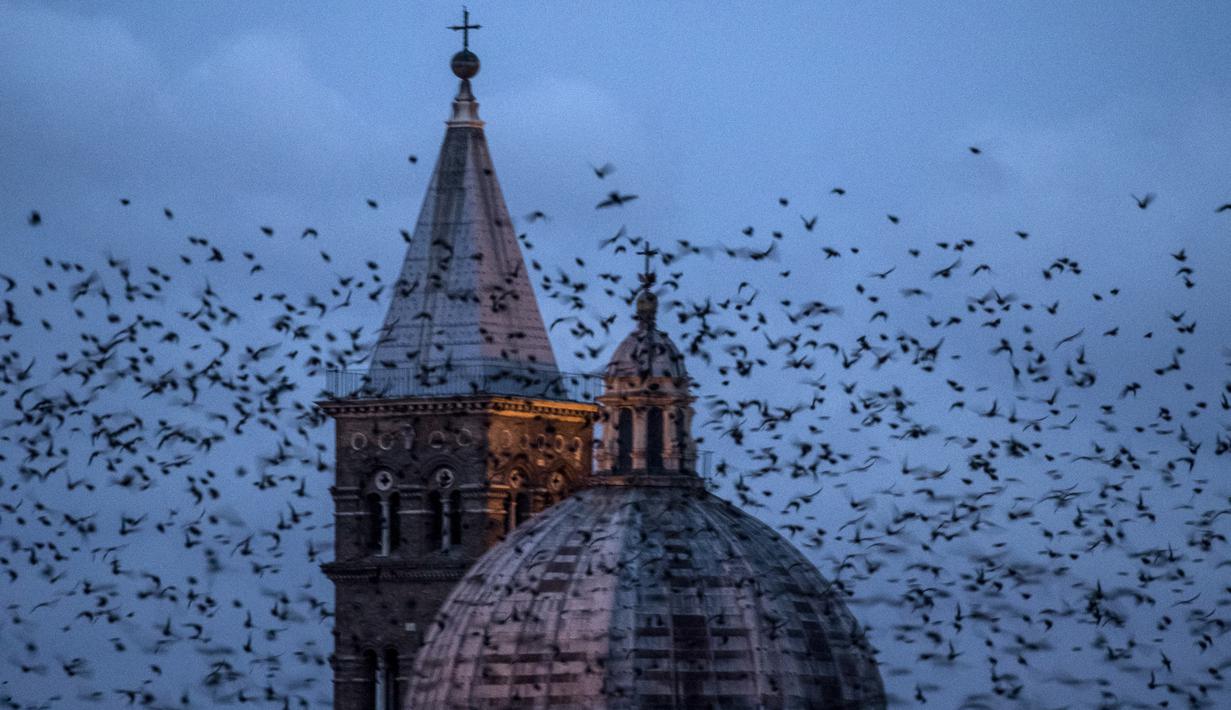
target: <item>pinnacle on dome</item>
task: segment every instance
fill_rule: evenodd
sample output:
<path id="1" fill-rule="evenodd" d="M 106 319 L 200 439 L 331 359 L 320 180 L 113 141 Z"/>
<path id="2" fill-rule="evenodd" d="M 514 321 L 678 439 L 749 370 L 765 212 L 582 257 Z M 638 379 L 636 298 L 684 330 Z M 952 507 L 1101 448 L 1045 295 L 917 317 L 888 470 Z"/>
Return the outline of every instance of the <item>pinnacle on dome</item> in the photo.
<path id="1" fill-rule="evenodd" d="M 678 483 L 684 485 L 696 483 L 696 447 L 691 432 L 693 398 L 683 356 L 665 332 L 657 329 L 656 321 L 658 300 L 652 289 L 656 279 L 651 267 L 651 257 L 659 253 L 647 244 L 639 254 L 645 255 L 645 268 L 640 277 L 641 285 L 636 296 L 636 328 L 617 347 L 605 370 L 604 393 L 597 399 L 605 411 L 601 445 L 595 450 L 599 476 L 680 476 Z"/>
<path id="2" fill-rule="evenodd" d="M 526 382 L 527 393 L 536 390 L 543 380 L 558 377 L 554 355 L 488 149 L 470 81 L 480 70 L 479 58 L 468 48 L 468 32 L 480 27 L 469 23 L 468 12 L 462 24 L 449 28 L 463 32 L 463 49 L 452 57 L 451 68 L 460 81 L 442 145 L 370 364 L 369 376 L 376 385 L 387 382 L 400 393 L 415 396 L 439 393 L 445 380 L 473 376 L 477 392 L 493 385 L 511 395 L 509 383 Z"/>
<path id="3" fill-rule="evenodd" d="M 673 387 L 687 388 L 687 376 L 683 356 L 667 334 L 657 328 L 658 297 L 652 290 L 657 278 L 651 267 L 651 258 L 659 253 L 647 243 L 638 254 L 645 256 L 645 267 L 639 278 L 641 284 L 635 299 L 635 319 L 638 326 L 617 347 L 605 370 L 608 379 L 607 390 L 624 390 L 625 386 L 612 379 L 634 376 L 644 380 L 656 378 L 670 378 L 674 383 Z"/>

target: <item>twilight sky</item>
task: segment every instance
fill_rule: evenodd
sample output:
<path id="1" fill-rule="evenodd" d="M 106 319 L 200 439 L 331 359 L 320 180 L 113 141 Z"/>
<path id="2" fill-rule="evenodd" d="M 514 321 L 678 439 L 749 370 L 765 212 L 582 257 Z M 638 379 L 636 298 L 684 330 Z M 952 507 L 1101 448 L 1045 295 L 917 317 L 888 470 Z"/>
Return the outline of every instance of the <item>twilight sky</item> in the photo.
<path id="1" fill-rule="evenodd" d="M 1103 381 L 1066 402 L 1079 417 L 1073 428 L 1038 436 L 1045 448 L 1013 467 L 1021 483 L 1002 500 L 1005 507 L 1074 485 L 1095 499 L 1110 471 L 1085 472 L 1064 456 L 1098 445 L 1156 451 L 1153 472 L 1174 459 L 1175 432 L 1148 440 L 1130 427 L 1207 401 L 1210 412 L 1186 425 L 1203 444 L 1195 474 L 1216 477 L 1228 464 L 1212 452 L 1228 424 L 1217 404 L 1231 338 L 1231 214 L 1214 212 L 1231 194 L 1231 11 L 1216 3 L 920 3 L 506 2 L 474 1 L 472 47 L 484 65 L 473 85 L 507 203 L 547 274 L 583 258 L 591 270 L 632 274 L 638 259 L 597 249 L 621 224 L 657 243 L 778 249 L 765 263 L 699 256 L 684 259 L 679 301 L 741 297 L 739 282 L 748 281 L 777 319 L 745 340 L 771 363 L 731 386 L 736 395 L 792 404 L 801 372 L 784 372 L 762 343 L 791 332 L 776 303 L 818 300 L 842 310 L 821 335 L 849 350 L 860 334 L 946 339 L 941 372 L 925 375 L 906 366 L 845 371 L 822 350 L 809 377 L 827 376 L 837 409 L 825 439 L 884 473 L 862 484 L 829 479 L 808 523 L 835 533 L 863 495 L 913 485 L 898 467 L 966 468 L 967 455 L 942 440 L 904 441 L 858 414 L 848 423 L 837 383 L 858 381 L 859 393 L 902 385 L 944 436 L 1022 437 L 1022 423 L 978 417 L 989 405 L 1033 407 L 1059 383 L 1014 384 L 997 340 L 1032 341 L 1058 361 L 1078 356 L 1056 342 L 1080 329 Z M 262 248 L 265 272 L 223 271 L 184 286 L 246 296 L 253 287 L 301 293 L 371 259 L 387 281 L 395 278 L 404 246 L 397 230 L 413 226 L 457 84 L 447 65 L 461 39 L 444 28 L 461 18 L 456 3 L 39 3 L 0 1 L 0 272 L 38 283 L 43 255 L 101 265 L 110 253 L 154 263 L 176 262 L 187 234 L 205 235 L 229 253 Z M 904 705 L 921 691 L 938 707 L 994 705 L 983 637 L 968 637 L 943 689 L 932 672 L 912 670 L 928 641 L 900 600 L 926 597 L 909 578 L 919 548 L 890 556 L 899 569 L 853 585 L 873 601 L 854 608 L 886 655 L 886 685 Z M 1197 512 L 1228 498 L 1225 483 L 1199 493 L 1161 480 L 1125 486 L 1130 501 L 1141 487 L 1168 515 L 1129 546 L 1042 583 L 1029 611 L 1078 607 L 1088 590 L 1133 576 L 1137 551 L 1190 541 L 1196 530 L 1226 530 L 1231 515 L 1196 525 Z M 1044 707 L 1097 700 L 1104 687 L 1071 681 L 1102 628 L 1065 632 L 1056 647 L 1085 647 L 1024 671 L 1025 700 Z M 1205 586 L 1161 589 L 1144 626 L 1105 632 L 1108 647 L 1146 640 L 1157 611 L 1202 590 L 1202 609 L 1226 614 L 1226 545 L 1192 564 Z M 1038 535 L 988 509 L 996 535 L 981 542 L 974 529 L 926 563 L 995 569 L 999 562 L 979 557 L 996 541 L 1040 566 Z M 1033 305 L 1030 331 L 981 329 L 982 312 L 958 333 L 929 328 L 927 318 L 960 314 L 991 288 Z M 1187 627 L 1130 662 L 1089 676 L 1140 680 L 1158 665 L 1159 650 L 1187 661 L 1184 684 L 1228 659 L 1225 649 L 1197 658 Z M 737 472 L 753 472 L 762 461 L 721 434 L 731 423 L 718 420 L 696 432 Z M 237 529 L 259 528 L 277 513 L 222 483 Z M 377 328 L 386 303 L 357 298 L 353 308 L 331 315 L 333 328 Z M 726 396 L 720 357 L 689 361 L 704 396 Z M 150 492 L 129 498 L 103 490 L 94 504 L 111 516 L 167 501 Z M 0 691 L 31 704 L 49 694 L 50 676 L 21 675 Z M 46 360 L 74 336 L 57 330 L 40 341 L 27 332 L 10 346 Z M 760 517 L 781 524 L 780 502 L 820 484 L 769 477 L 776 496 Z M 810 554 L 831 578 L 859 544 L 839 540 Z M 1157 388 L 1150 369 L 1167 362 L 1178 343 L 1185 348 L 1183 379 Z M 553 332 L 557 357 L 566 369 L 591 370 L 601 363 L 570 356 L 575 349 L 562 327 Z M 952 420 L 946 377 L 969 384 L 969 420 Z M 101 649 L 93 684 L 123 662 L 107 658 L 107 631 L 78 631 Z M 296 558 L 285 578 L 312 581 L 322 598 L 330 592 L 312 563 Z M 67 321 L 65 305 L 28 299 L 31 320 Z M 596 212 L 593 207 L 612 188 L 641 195 L 625 208 Z M 918 502 L 895 491 L 876 508 L 883 523 Z M 763 429 L 759 445 L 783 450 L 808 431 L 798 422 L 783 440 Z M 312 477 L 318 521 L 328 516 L 327 472 Z M 1080 262 L 1082 275 L 1039 276 L 1060 256 Z M 1186 290 L 1174 272 L 1182 248 L 1199 286 Z M 218 468 L 250 465 L 242 440 Z M 0 516 L 0 540 L 33 540 Z M 569 312 L 539 290 L 547 322 Z M 9 494 L 45 496 L 3 472 Z M 960 255 L 934 245 L 965 239 L 979 245 Z M 324 674 L 299 688 L 310 698 L 328 688 Z M 948 617 L 962 597 L 950 589 L 937 600 Z M 1033 322 L 1053 300 L 1065 306 L 1045 324 Z M 593 314 L 624 308 L 595 293 Z M 617 170 L 600 183 L 590 169 L 610 160 Z M 884 290 L 886 300 L 871 304 L 855 285 Z M 1133 380 L 1146 384 L 1139 398 L 1117 397 Z M 961 256 L 959 278 L 933 275 Z M 329 644 L 319 625 L 301 643 Z M 1178 336 L 1173 325 L 1194 319 L 1200 328 Z M 308 225 L 321 234 L 316 244 L 297 238 Z M 550 220 L 529 225 L 522 217 L 536 209 Z M 1129 196 L 1158 195 L 1145 211 Z M 801 217 L 820 216 L 815 231 L 803 231 Z M 35 208 L 44 219 L 37 232 L 26 225 Z M 192 684 L 188 670 L 165 686 Z M 1019 598 L 996 610 L 1012 617 Z M 893 266 L 894 279 L 868 281 Z M 822 245 L 843 253 L 824 260 Z M 886 323 L 868 324 L 883 307 Z"/>

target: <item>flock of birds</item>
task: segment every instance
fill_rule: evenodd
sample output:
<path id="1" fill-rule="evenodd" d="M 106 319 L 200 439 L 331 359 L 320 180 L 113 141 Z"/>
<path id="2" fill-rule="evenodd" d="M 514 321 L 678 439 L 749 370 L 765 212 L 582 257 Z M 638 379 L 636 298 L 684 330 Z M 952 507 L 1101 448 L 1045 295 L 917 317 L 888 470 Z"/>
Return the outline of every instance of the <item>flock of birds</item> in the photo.
<path id="1" fill-rule="evenodd" d="M 782 530 L 845 592 L 877 649 L 893 704 L 950 707 L 1226 707 L 1231 608 L 1231 488 L 1222 479 L 1231 449 L 1231 376 L 1203 365 L 1219 355 L 1193 352 L 1199 320 L 1226 321 L 1201 294 L 1201 278 L 1226 279 L 1225 264 L 1199 264 L 1187 249 L 1147 255 L 1169 274 L 1169 289 L 1142 295 L 1133 280 L 1065 255 L 1043 257 L 1029 250 L 1031 231 L 1014 227 L 986 238 L 929 239 L 918 232 L 889 248 L 833 233 L 825 222 L 859 195 L 841 186 L 806 197 L 780 197 L 769 227 L 738 227 L 717 239 L 649 240 L 620 225 L 587 259 L 519 234 L 556 336 L 582 368 L 597 369 L 627 329 L 636 287 L 634 254 L 650 252 L 660 276 L 661 324 L 685 350 L 700 399 L 697 435 L 718 456 L 707 475 L 713 487 Z M 316 229 L 257 227 L 244 247 L 182 232 L 175 211 L 120 197 L 118 210 L 155 210 L 182 242 L 178 257 L 154 264 L 139 255 L 46 254 L 36 269 L 0 272 L 0 566 L 5 590 L 0 625 L 0 706 L 9 708 L 319 706 L 328 698 L 332 593 L 317 566 L 331 557 L 330 427 L 315 406 L 326 369 L 363 367 L 398 264 L 365 259 L 349 268 L 323 248 L 330 238 Z M 298 273 L 291 289 L 270 288 L 264 273 L 291 248 L 319 253 L 320 278 Z M 596 205 L 599 217 L 622 219 L 648 198 L 610 189 Z M 58 215 L 31 210 L 20 229 L 52 229 Z M 890 211 L 885 228 L 909 234 L 909 218 Z M 1123 206 L 1148 211 L 1158 199 L 1149 193 Z M 1147 305 L 1126 314 L 1116 304 L 1130 296 Z M 599 181 L 616 171 L 606 164 L 591 168 Z M 527 226 L 551 219 L 537 210 L 525 216 Z M 609 265 L 626 254 L 629 274 Z"/>

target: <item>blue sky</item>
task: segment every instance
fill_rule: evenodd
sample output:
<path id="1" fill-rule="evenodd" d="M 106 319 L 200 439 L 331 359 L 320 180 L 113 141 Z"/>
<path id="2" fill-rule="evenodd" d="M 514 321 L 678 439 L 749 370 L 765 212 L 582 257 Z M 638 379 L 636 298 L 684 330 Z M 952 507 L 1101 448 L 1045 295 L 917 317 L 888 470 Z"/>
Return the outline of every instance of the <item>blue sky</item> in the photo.
<path id="1" fill-rule="evenodd" d="M 471 2 L 481 72 L 473 84 L 507 203 L 548 274 L 582 256 L 596 270 L 633 273 L 637 258 L 598 253 L 597 243 L 623 225 L 664 245 L 680 240 L 762 249 L 775 229 L 788 234 L 767 264 L 698 257 L 686 261 L 681 303 L 731 297 L 744 279 L 764 294 L 760 304 L 817 299 L 843 309 L 823 333 L 844 345 L 865 331 L 947 339 L 942 375 L 987 388 L 970 407 L 1020 402 L 1024 416 L 1053 386 L 1014 386 L 1002 357 L 988 355 L 1001 337 L 1072 358 L 1056 341 L 1081 329 L 1101 377 L 1099 390 L 1074 394 L 1077 428 L 1040 436 L 1054 452 L 1081 452 L 1094 443 L 1145 449 L 1176 447 L 1175 437 L 1133 437 L 1130 423 L 1154 421 L 1159 406 L 1185 412 L 1197 397 L 1214 404 L 1226 378 L 1231 218 L 1213 209 L 1231 198 L 1231 11 L 1217 3 L 810 3 L 615 2 L 519 4 Z M 396 230 L 413 225 L 457 83 L 448 70 L 460 8 L 451 3 L 0 3 L 0 273 L 37 276 L 43 254 L 95 263 L 114 252 L 161 263 L 177 259 L 186 233 L 206 235 L 228 250 L 273 249 L 260 286 L 298 292 L 307 273 L 330 279 L 317 246 L 348 266 L 374 260 L 387 279 L 395 278 L 404 245 Z M 849 518 L 848 499 L 892 485 L 904 460 L 963 469 L 966 457 L 940 442 L 902 442 L 878 427 L 847 426 L 838 395 L 829 439 L 886 470 L 864 484 L 836 478 L 811 514 L 832 531 Z M 996 437 L 1022 433 L 1020 423 L 954 419 L 943 379 L 900 368 L 848 372 L 818 355 L 828 383 L 858 380 L 860 392 L 902 385 L 944 432 Z M 855 608 L 888 656 L 886 682 L 903 702 L 934 679 L 911 670 L 917 649 L 894 636 L 906 574 L 886 583 L 883 574 L 856 586 L 879 603 Z M 1064 303 L 1057 318 L 997 333 L 973 324 L 956 333 L 927 328 L 926 317 L 965 313 L 971 299 L 993 289 L 1032 304 Z M 1038 457 L 1012 466 L 1020 482 L 1003 495 L 1042 499 L 1050 488 L 1077 484 L 1093 498 L 1108 471 L 1061 465 Z M 1169 488 L 1160 481 L 1133 483 L 1174 513 L 1159 523 L 1152 543 L 1182 546 L 1191 529 L 1189 487 Z M 988 690 L 987 667 L 975 638 L 955 669 L 953 687 L 927 691 L 939 707 Z M 995 541 L 1008 540 L 1036 563 L 1036 537 L 998 519 L 1002 532 L 936 554 L 957 570 Z M 795 400 L 797 381 L 771 363 L 733 394 Z M 1030 698 L 1041 706 L 1062 706 L 1071 690 L 1058 667 L 1031 669 Z M 1086 591 L 1098 577 L 1134 569 L 1128 549 L 1087 560 L 1067 583 Z M 1226 424 L 1216 411 L 1188 424 L 1205 442 L 1198 475 L 1226 469 L 1210 452 Z M 993 271 L 959 281 L 930 276 L 958 256 L 933 245 L 975 240 L 960 271 L 987 262 Z M 1183 342 L 1186 380 L 1155 388 L 1150 371 Z M 748 472 L 757 465 L 713 425 L 704 444 Z M 384 304 L 372 301 L 340 314 L 337 327 L 378 327 Z M 878 307 L 854 289 L 890 266 L 898 268 Z M 208 277 L 213 289 L 246 295 L 254 280 L 239 270 Z M 725 396 L 718 370 L 691 360 L 703 395 Z M 618 211 L 592 209 L 610 188 L 639 194 L 641 199 Z M 1039 273 L 1060 256 L 1078 260 L 1084 274 L 1043 280 Z M 555 331 L 557 357 L 570 369 L 593 369 L 597 363 L 577 360 L 562 330 Z M 1185 290 L 1174 274 L 1179 249 L 1186 249 L 1199 287 Z M 1180 341 L 1166 314 L 1181 312 L 1201 326 Z M 832 576 L 847 546 L 809 554 Z M 1125 422 L 1114 433 L 1101 423 L 1098 406 L 1111 402 Z M 1116 673 L 1139 677 L 1158 663 L 1155 651 Z M 22 346 L 34 354 L 71 341 L 58 333 Z M 1192 563 L 1215 584 L 1224 553 Z M 1039 592 L 1059 605 L 1078 601 L 1058 582 Z M 1156 642 L 1172 656 L 1194 653 L 1183 636 Z M 32 300 L 36 315 L 60 323 L 67 310 Z M 273 512 L 237 499 L 251 526 Z M 1120 388 L 1135 380 L 1148 384 L 1140 398 L 1121 401 Z M 541 296 L 547 322 L 568 312 L 561 303 Z M 878 509 L 882 517 L 910 504 L 887 495 Z M 589 167 L 611 161 L 617 171 L 600 183 Z M 308 225 L 322 234 L 311 248 L 294 238 Z M 773 480 L 778 496 L 815 485 Z M 1130 195 L 1157 194 L 1149 210 L 1137 210 Z M 45 217 L 40 232 L 25 226 L 32 208 Z M 261 224 L 274 227 L 279 241 L 259 243 Z M 1093 635 L 1083 627 L 1065 636 L 1066 647 Z M 532 225 L 520 218 L 538 208 L 551 220 Z M 902 299 L 903 287 L 923 287 L 929 297 Z M 326 515 L 325 480 L 316 480 L 317 504 Z M 883 327 L 867 323 L 882 305 L 890 312 Z M 803 232 L 800 218 L 820 215 L 816 232 Z M 758 513 L 773 525 L 785 520 L 774 507 Z M 595 295 L 594 313 L 621 308 Z M 1118 639 L 1149 636 L 1149 621 Z M 291 574 L 310 578 L 315 568 L 301 561 Z M 844 252 L 837 260 L 820 257 L 822 244 Z M 779 318 L 766 334 L 789 333 Z M 758 443 L 782 448 L 764 431 Z M 1090 703 L 1099 689 L 1080 685 Z"/>

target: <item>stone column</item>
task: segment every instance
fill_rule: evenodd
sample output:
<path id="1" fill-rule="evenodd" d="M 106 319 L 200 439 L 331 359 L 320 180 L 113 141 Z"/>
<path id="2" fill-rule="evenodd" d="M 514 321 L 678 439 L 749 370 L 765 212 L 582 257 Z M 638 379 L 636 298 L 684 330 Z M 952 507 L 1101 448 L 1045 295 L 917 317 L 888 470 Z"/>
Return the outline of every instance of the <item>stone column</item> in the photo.
<path id="1" fill-rule="evenodd" d="M 631 467 L 633 471 L 644 471 L 646 467 L 646 409 L 643 403 L 632 407 L 632 415 L 633 429 L 631 459 Z"/>
<path id="2" fill-rule="evenodd" d="M 390 555 L 391 543 L 391 532 L 392 524 L 390 499 L 383 495 L 380 499 L 380 556 L 384 557 Z"/>
<path id="3" fill-rule="evenodd" d="M 441 522 L 441 550 L 449 550 L 451 546 L 452 518 L 452 510 L 451 491 L 443 490 L 441 492 L 442 519 Z"/>
<path id="4" fill-rule="evenodd" d="M 681 453 L 682 468 L 691 471 L 695 471 L 697 458 L 696 451 L 695 442 L 692 435 L 692 424 L 693 412 L 692 407 L 687 405 L 681 408 L 684 420 L 683 424 L 684 436 L 683 434 L 684 445 L 684 449 Z"/>
<path id="5" fill-rule="evenodd" d="M 618 409 L 602 404 L 603 412 L 606 416 L 600 419 L 602 430 L 602 437 L 593 451 L 596 471 L 607 471 L 613 469 L 615 464 L 614 458 L 617 444 L 615 437 Z"/>
<path id="6" fill-rule="evenodd" d="M 681 468 L 681 455 L 676 434 L 677 428 L 677 418 L 682 417 L 682 408 L 669 404 L 662 407 L 664 414 L 662 421 L 664 446 L 663 453 L 663 466 L 669 472 L 678 472 Z"/>
<path id="7" fill-rule="evenodd" d="M 387 706 L 388 695 L 387 680 L 387 674 L 385 662 L 385 658 L 383 653 L 377 653 L 376 660 L 377 665 L 376 672 L 376 676 L 374 679 L 376 707 L 377 710 L 393 710 Z"/>

